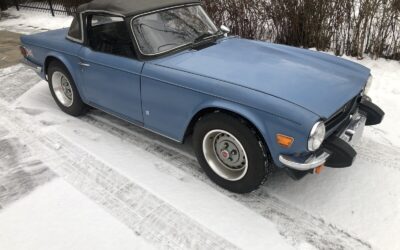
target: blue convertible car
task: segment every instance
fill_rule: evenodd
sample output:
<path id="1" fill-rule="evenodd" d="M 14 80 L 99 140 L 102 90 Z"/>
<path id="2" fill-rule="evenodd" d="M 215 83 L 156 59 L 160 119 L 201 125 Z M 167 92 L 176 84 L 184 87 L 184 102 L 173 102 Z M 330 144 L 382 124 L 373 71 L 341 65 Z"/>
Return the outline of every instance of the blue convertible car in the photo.
<path id="1" fill-rule="evenodd" d="M 23 36 L 21 50 L 26 62 L 48 81 L 51 93 L 59 107 L 68 114 L 78 116 L 85 114 L 89 106 L 97 108 L 178 142 L 192 136 L 194 149 L 199 162 L 208 176 L 219 185 L 234 192 L 245 193 L 256 189 L 266 180 L 274 167 L 282 168 L 294 178 L 300 178 L 309 173 L 318 173 L 323 166 L 338 168 L 351 166 L 356 156 L 353 146 L 361 136 L 365 126 L 380 124 L 385 113 L 373 103 L 367 95 L 372 78 L 369 69 L 354 63 L 332 56 L 317 52 L 264 42 L 248 40 L 228 35 L 229 29 L 223 26 L 219 30 L 201 6 L 199 0 L 144 0 L 118 1 L 96 0 L 79 7 L 70 28 Z"/>

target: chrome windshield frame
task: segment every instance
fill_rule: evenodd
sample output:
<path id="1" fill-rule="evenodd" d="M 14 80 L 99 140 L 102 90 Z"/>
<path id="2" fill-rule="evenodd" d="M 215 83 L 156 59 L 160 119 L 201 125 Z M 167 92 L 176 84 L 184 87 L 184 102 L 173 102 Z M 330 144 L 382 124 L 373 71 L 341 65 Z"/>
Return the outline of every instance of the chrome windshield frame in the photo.
<path id="1" fill-rule="evenodd" d="M 173 9 L 177 9 L 187 7 L 195 6 L 199 6 L 204 12 L 208 20 L 212 23 L 214 27 L 218 30 L 217 26 L 215 24 L 211 19 L 207 13 L 200 4 L 196 3 L 194 4 L 188 4 L 175 6 L 161 9 L 148 12 L 137 15 L 132 17 L 130 21 L 130 27 L 133 38 L 134 36 L 135 44 L 140 54 L 145 57 L 151 57 L 160 56 L 186 47 L 193 44 L 193 42 L 186 43 L 176 47 L 162 52 L 156 53 L 147 54 L 142 51 L 133 28 L 133 21 L 138 18 L 148 15 L 165 11 Z M 217 36 L 217 34 L 214 35 L 209 37 L 210 38 Z"/>

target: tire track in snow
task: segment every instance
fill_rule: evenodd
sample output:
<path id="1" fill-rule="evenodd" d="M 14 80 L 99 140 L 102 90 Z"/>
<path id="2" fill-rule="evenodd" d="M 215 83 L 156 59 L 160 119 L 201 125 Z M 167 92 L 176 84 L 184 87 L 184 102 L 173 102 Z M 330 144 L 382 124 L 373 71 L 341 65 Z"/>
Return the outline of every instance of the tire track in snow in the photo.
<path id="1" fill-rule="evenodd" d="M 24 145 L 21 142 L 18 138 L 12 137 L 6 137 L 10 132 L 1 126 L 0 127 L 0 208 L 3 208 L 20 199 L 32 192 L 39 186 L 43 185 L 56 177 L 56 174 L 43 164 L 42 162 L 32 155 L 31 151 Z"/>
<path id="2" fill-rule="evenodd" d="M 44 162 L 57 174 L 81 192 L 106 210 L 135 233 L 162 249 L 237 249 L 237 247 L 187 216 L 141 187 L 137 185 L 88 153 L 68 141 L 55 132 L 42 130 L 40 123 L 32 122 L 32 116 L 26 114 L 21 110 L 12 110 L 0 101 L 0 127 L 13 127 L 12 135 L 21 140 Z"/>
<path id="3" fill-rule="evenodd" d="M 380 167 L 384 167 L 392 169 L 400 172 L 400 154 L 399 156 L 400 149 L 394 146 L 385 145 L 380 143 L 364 137 L 361 144 L 355 148 L 358 153 L 358 157 L 361 157 L 368 162 L 373 163 L 374 166 Z"/>
<path id="4" fill-rule="evenodd" d="M 191 154 L 187 146 L 174 143 L 162 139 L 158 136 L 99 111 L 95 111 L 81 119 L 86 122 L 113 135 L 138 146 L 169 163 L 177 168 L 186 172 L 246 206 L 266 218 L 276 223 L 281 234 L 291 241 L 293 245 L 306 241 L 319 249 L 372 249 L 370 244 L 343 230 L 321 219 L 292 206 L 280 200 L 262 189 L 247 195 L 236 195 L 220 188 L 210 181 L 199 166 L 195 158 Z M 175 170 L 166 166 L 158 166 L 160 170 L 173 175 Z"/>

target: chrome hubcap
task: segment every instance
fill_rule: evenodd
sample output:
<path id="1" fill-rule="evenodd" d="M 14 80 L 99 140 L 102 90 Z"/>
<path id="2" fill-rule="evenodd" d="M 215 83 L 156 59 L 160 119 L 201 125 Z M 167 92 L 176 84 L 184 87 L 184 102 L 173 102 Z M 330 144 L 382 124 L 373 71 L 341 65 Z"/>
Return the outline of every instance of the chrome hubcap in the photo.
<path id="1" fill-rule="evenodd" d="M 68 107 L 72 106 L 74 97 L 72 88 L 70 83 L 68 79 L 63 73 L 57 71 L 53 73 L 52 78 L 52 87 L 55 94 L 58 100 L 63 106 Z"/>
<path id="2" fill-rule="evenodd" d="M 209 165 L 216 174 L 225 179 L 231 181 L 237 181 L 241 179 L 246 175 L 248 168 L 248 160 L 246 152 L 243 147 L 239 140 L 234 136 L 228 132 L 223 130 L 213 130 L 208 133 L 204 138 L 203 143 L 203 152 L 206 160 Z"/>

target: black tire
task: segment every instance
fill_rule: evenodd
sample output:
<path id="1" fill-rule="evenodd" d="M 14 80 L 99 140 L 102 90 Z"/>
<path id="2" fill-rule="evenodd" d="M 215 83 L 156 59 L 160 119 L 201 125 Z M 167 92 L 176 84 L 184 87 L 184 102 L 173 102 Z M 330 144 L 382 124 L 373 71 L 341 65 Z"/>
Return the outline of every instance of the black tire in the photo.
<path id="1" fill-rule="evenodd" d="M 56 103 L 62 111 L 72 116 L 76 117 L 81 116 L 87 113 L 88 107 L 82 100 L 80 96 L 74 81 L 71 75 L 65 66 L 61 63 L 57 61 L 54 61 L 50 63 L 48 70 L 48 80 L 50 91 Z M 62 73 L 68 80 L 70 84 L 72 90 L 73 96 L 73 100 L 72 105 L 68 106 L 63 105 L 59 100 L 56 95 L 54 91 L 53 84 L 53 74 L 57 72 Z"/>
<path id="2" fill-rule="evenodd" d="M 255 131 L 248 123 L 241 119 L 221 112 L 216 112 L 205 116 L 200 119 L 195 126 L 193 137 L 193 144 L 196 155 L 200 164 L 210 179 L 223 188 L 233 192 L 242 194 L 251 192 L 259 188 L 267 179 L 273 169 L 273 165 L 270 160 L 268 148 L 264 144 Z M 222 130 L 227 132 L 234 136 L 240 142 L 244 149 L 248 160 L 248 165 L 246 174 L 239 180 L 228 180 L 222 177 L 211 168 L 206 159 L 203 150 L 203 140 L 210 131 L 214 131 L 216 130 Z"/>

